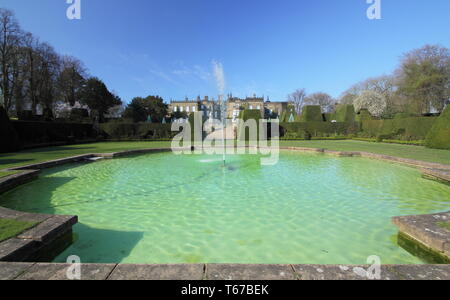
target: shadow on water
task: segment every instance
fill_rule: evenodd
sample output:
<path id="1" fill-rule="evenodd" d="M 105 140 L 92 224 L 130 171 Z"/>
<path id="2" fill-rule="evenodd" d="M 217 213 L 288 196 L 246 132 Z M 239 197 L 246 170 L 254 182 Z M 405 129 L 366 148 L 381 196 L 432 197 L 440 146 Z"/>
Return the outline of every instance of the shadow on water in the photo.
<path id="1" fill-rule="evenodd" d="M 6 207 L 8 208 L 26 212 L 34 213 L 55 214 L 54 204 L 52 204 L 52 196 L 54 191 L 60 187 L 75 179 L 75 177 L 42 177 L 40 176 L 38 180 L 20 186 L 11 191 L 7 192 L 4 194 L 0 195 L 0 206 Z"/>
<path id="2" fill-rule="evenodd" d="M 120 262 L 128 256 L 136 245 L 143 237 L 144 233 L 140 232 L 133 232 L 94 228 L 84 224 L 82 218 L 73 228 L 72 244 L 56 257 L 55 262 L 66 262 L 67 257 L 71 255 L 78 255 L 82 262 L 113 263 Z M 52 201 L 53 193 L 59 188 L 67 184 L 77 177 L 66 177 L 48 176 L 65 169 L 80 166 L 79 164 L 75 164 L 43 171 L 38 180 L 30 182 L 4 194 L 0 195 L 0 206 L 21 211 L 33 213 L 57 214 L 56 207 L 83 204 L 83 201 L 66 202 L 59 204 Z"/>
<path id="3" fill-rule="evenodd" d="M 119 263 L 129 256 L 131 252 L 134 248 L 144 236 L 144 232 L 137 232 L 119 231 L 94 228 L 81 223 L 74 226 L 74 240 L 72 245 L 55 258 L 54 262 L 66 262 L 67 258 L 72 255 L 80 256 L 81 262 L 86 263 Z"/>

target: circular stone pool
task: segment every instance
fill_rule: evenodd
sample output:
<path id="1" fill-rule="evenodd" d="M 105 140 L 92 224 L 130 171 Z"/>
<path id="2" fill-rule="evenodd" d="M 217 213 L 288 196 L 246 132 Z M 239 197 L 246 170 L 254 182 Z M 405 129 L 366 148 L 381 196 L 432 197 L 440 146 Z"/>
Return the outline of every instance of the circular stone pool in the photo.
<path id="1" fill-rule="evenodd" d="M 252 155 L 230 156 L 227 168 L 222 167 L 221 157 L 192 155 L 175 155 L 171 153 L 150 154 L 83 164 L 73 164 L 44 171 L 39 179 L 0 196 L 0 205 L 22 211 L 56 214 L 79 215 L 79 223 L 74 227 L 75 242 L 57 258 L 56 262 L 64 262 L 69 255 L 79 255 L 83 263 L 234 263 L 364 264 L 369 256 L 378 255 L 385 264 L 422 263 L 419 259 L 411 255 L 396 244 L 397 229 L 390 222 L 391 216 L 432 213 L 448 210 L 450 206 L 450 186 L 423 179 L 419 171 L 409 167 L 363 158 L 341 158 L 319 154 L 282 151 L 279 163 L 274 166 L 260 166 L 260 157 Z"/>

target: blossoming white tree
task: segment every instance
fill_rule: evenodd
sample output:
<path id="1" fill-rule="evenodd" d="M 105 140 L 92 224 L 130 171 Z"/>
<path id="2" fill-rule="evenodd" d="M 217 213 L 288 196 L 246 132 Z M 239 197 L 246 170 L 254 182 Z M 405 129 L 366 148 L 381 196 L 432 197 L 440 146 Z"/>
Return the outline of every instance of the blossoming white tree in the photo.
<path id="1" fill-rule="evenodd" d="M 354 99 L 353 103 L 357 112 L 358 112 L 362 109 L 367 109 L 372 116 L 379 117 L 383 115 L 387 108 L 387 100 L 383 95 L 372 90 L 365 90 L 358 96 Z"/>

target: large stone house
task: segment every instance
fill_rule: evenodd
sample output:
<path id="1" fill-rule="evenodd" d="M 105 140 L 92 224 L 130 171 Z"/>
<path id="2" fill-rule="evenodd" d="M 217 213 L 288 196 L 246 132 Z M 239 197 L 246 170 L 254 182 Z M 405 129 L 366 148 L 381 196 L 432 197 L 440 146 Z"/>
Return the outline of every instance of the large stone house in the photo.
<path id="1" fill-rule="evenodd" d="M 287 110 L 288 102 L 276 102 L 264 101 L 264 97 L 258 97 L 254 94 L 253 97 L 247 97 L 243 99 L 237 97 L 233 97 L 232 94 L 227 95 L 226 110 L 226 117 L 234 121 L 238 118 L 241 111 L 245 109 L 260 110 L 262 117 L 268 113 L 273 116 L 280 116 L 283 112 Z M 194 100 L 190 100 L 187 98 L 182 101 L 171 101 L 169 105 L 169 112 L 172 116 L 176 112 L 186 113 L 187 114 L 194 112 L 203 112 L 204 118 L 210 118 L 221 119 L 221 111 L 220 101 L 211 99 L 206 95 L 203 99 L 199 96 Z"/>

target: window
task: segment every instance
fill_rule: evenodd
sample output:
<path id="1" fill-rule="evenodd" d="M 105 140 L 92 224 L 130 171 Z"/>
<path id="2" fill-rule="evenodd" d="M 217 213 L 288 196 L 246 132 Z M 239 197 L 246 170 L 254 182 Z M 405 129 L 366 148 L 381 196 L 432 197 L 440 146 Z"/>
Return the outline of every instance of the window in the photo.
<path id="1" fill-rule="evenodd" d="M 192 108 L 192 112 L 196 112 L 196 107 L 194 105 Z"/>
<path id="2" fill-rule="evenodd" d="M 178 107 L 176 105 L 174 108 L 174 112 L 177 112 L 178 111 Z"/>
<path id="3" fill-rule="evenodd" d="M 183 107 L 181 105 L 180 109 L 180 112 L 183 112 Z"/>
<path id="4" fill-rule="evenodd" d="M 190 107 L 188 105 L 186 108 L 186 112 L 190 112 Z"/>
<path id="5" fill-rule="evenodd" d="M 257 109 L 258 110 L 260 110 L 260 106 L 258 104 Z"/>
<path id="6" fill-rule="evenodd" d="M 253 109 L 253 105 L 250 105 L 249 108 L 251 111 Z"/>

